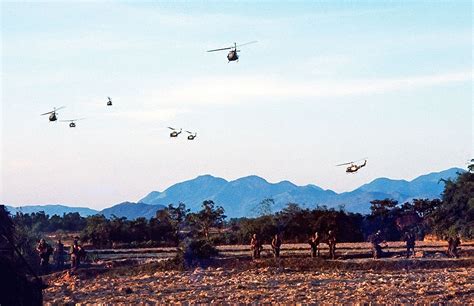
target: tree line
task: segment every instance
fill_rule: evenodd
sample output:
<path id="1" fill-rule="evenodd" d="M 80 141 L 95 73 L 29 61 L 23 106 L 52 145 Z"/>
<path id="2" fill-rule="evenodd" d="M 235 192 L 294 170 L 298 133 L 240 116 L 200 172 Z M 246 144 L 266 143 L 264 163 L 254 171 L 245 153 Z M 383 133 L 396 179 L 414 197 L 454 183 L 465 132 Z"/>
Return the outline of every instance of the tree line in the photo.
<path id="1" fill-rule="evenodd" d="M 440 237 L 459 235 L 470 240 L 474 237 L 474 174 L 470 172 L 461 173 L 455 180 L 444 180 L 445 187 L 441 199 L 415 199 L 410 202 L 400 203 L 392 199 L 375 200 L 370 202 L 370 213 L 365 215 L 348 212 L 342 208 L 336 209 L 324 207 L 304 208 L 295 203 L 290 203 L 281 211 L 272 214 L 271 208 L 274 203 L 272 199 L 265 199 L 255 208 L 260 216 L 251 218 L 238 218 L 228 219 L 223 208 L 210 200 L 204 201 L 199 212 L 191 212 L 183 202 L 176 205 L 171 204 L 163 210 L 159 210 L 154 217 L 149 220 L 144 218 L 129 220 L 123 217 L 107 218 L 101 214 L 82 218 L 78 213 L 69 213 L 62 216 L 49 216 L 42 212 L 28 214 L 18 213 L 12 217 L 16 227 L 34 233 L 45 233 L 58 231 L 79 232 L 82 240 L 87 241 L 98 247 L 110 247 L 116 245 L 143 246 L 177 246 L 183 235 L 198 235 L 215 244 L 247 244 L 252 234 L 256 233 L 264 240 L 270 240 L 274 234 L 279 233 L 286 242 L 306 242 L 309 236 L 317 231 L 324 236 L 330 230 L 336 232 L 338 242 L 357 242 L 366 241 L 367 237 L 376 231 L 381 230 L 387 240 L 400 240 L 406 232 L 410 231 L 420 239 L 427 234 L 434 234 Z"/>

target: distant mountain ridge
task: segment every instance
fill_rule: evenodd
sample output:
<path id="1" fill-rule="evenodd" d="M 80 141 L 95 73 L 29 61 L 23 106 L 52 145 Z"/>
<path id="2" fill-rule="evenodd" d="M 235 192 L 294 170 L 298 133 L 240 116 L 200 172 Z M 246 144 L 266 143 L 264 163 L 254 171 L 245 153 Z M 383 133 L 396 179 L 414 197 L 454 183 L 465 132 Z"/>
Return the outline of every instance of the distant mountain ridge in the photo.
<path id="1" fill-rule="evenodd" d="M 202 175 L 194 179 L 174 184 L 162 192 L 156 191 L 151 192 L 136 203 L 130 202 L 124 202 L 99 211 L 83 207 L 72 207 L 61 205 L 40 205 L 16 207 L 7 206 L 8 210 L 13 213 L 20 211 L 27 213 L 42 211 L 49 215 L 60 215 L 71 212 L 78 212 L 83 216 L 102 214 L 109 218 L 113 216 L 134 219 L 140 217 L 151 218 L 161 209 L 170 204 L 176 204 L 182 202 L 193 211 L 199 210 L 204 200 L 212 200 L 218 205 L 223 206 L 228 217 L 253 217 L 256 205 L 266 198 L 272 198 L 275 202 L 274 211 L 279 211 L 289 203 L 296 203 L 309 208 L 325 205 L 329 208 L 336 208 L 343 205 L 347 211 L 354 212 L 369 213 L 370 201 L 378 199 L 392 198 L 402 203 L 417 198 L 439 198 L 444 188 L 444 184 L 439 181 L 443 179 L 455 178 L 458 172 L 466 172 L 460 168 L 452 168 L 439 172 L 435 172 L 420 176 L 411 181 L 382 178 L 378 178 L 350 192 L 337 193 L 331 190 L 326 190 L 314 185 L 298 186 L 288 181 L 284 181 L 277 183 L 271 183 L 260 177 L 253 175 L 230 181 L 210 175 Z"/>
<path id="2" fill-rule="evenodd" d="M 165 207 L 162 205 L 151 205 L 143 203 L 124 202 L 119 204 L 118 204 L 100 211 L 100 214 L 103 214 L 105 217 L 110 218 L 114 216 L 119 217 L 125 217 L 128 219 L 136 219 L 140 217 L 144 217 L 145 218 L 150 219 L 155 216 L 157 211 L 162 209 Z"/>
<path id="3" fill-rule="evenodd" d="M 43 211 L 50 216 L 55 215 L 61 216 L 68 213 L 78 212 L 81 216 L 85 217 L 97 214 L 99 211 L 85 207 L 69 207 L 71 206 L 48 204 L 50 205 L 34 205 L 22 206 L 18 207 L 6 206 L 7 210 L 12 214 L 16 214 L 16 212 L 29 213 L 27 214 Z"/>
<path id="4" fill-rule="evenodd" d="M 16 214 L 18 212 L 31 214 L 32 213 L 36 213 L 41 211 L 50 216 L 56 215 L 61 216 L 64 214 L 78 212 L 81 216 L 85 217 L 93 215 L 102 214 L 109 219 L 114 216 L 119 217 L 125 217 L 128 219 L 135 219 L 140 217 L 144 217 L 149 219 L 155 216 L 157 211 L 164 208 L 164 206 L 158 205 L 150 205 L 142 203 L 124 202 L 102 210 L 100 211 L 88 208 L 80 207 L 73 207 L 62 205 L 31 205 L 18 207 L 6 206 L 7 210 L 12 214 Z"/>
<path id="5" fill-rule="evenodd" d="M 447 179 L 456 177 L 458 172 L 466 171 L 459 168 L 452 168 L 447 170 L 423 175 L 411 181 L 401 180 L 394 180 L 386 178 L 378 178 L 350 192 L 337 193 L 331 190 L 326 190 L 314 185 L 298 186 L 288 181 L 284 181 L 277 183 L 270 183 L 258 176 L 249 176 L 230 181 L 209 175 L 205 175 L 173 185 L 162 192 L 154 191 L 138 201 L 140 203 L 165 205 L 182 202 L 193 211 L 199 210 L 201 203 L 205 200 L 211 200 L 224 207 L 227 216 L 236 217 L 251 216 L 255 206 L 265 198 L 272 198 L 275 202 L 274 211 L 281 210 L 288 203 L 297 203 L 306 207 L 312 208 L 317 205 L 337 208 L 343 205 L 347 211 L 365 213 L 369 212 L 370 201 L 377 199 L 391 198 L 401 202 L 409 201 L 414 198 L 439 198 L 444 188 L 444 184 L 439 183 L 440 179 Z"/>

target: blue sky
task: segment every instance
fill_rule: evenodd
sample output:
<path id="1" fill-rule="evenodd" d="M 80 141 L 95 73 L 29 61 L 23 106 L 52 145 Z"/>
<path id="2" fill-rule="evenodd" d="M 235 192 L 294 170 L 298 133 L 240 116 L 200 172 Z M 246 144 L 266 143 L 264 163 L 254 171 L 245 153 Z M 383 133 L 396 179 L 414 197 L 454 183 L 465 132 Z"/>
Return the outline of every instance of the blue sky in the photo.
<path id="1" fill-rule="evenodd" d="M 93 2 L 2 2 L 2 121 L 0 202 L 14 205 L 60 203 L 101 208 L 126 200 L 137 200 L 152 190 L 162 190 L 174 183 L 208 173 L 229 179 L 256 173 L 272 182 L 288 180 L 300 185 L 313 184 L 339 191 L 348 191 L 379 176 L 410 179 L 422 174 L 455 166 L 463 167 L 472 154 L 472 17 L 471 2 L 333 2 L 179 2 L 175 3 Z M 259 43 L 242 47 L 240 63 L 226 63 L 226 52 L 206 54 L 205 50 L 253 40 Z M 38 115 L 62 104 L 67 107 L 58 115 L 63 119 L 87 117 L 71 130 L 65 123 L 51 123 Z M 368 167 L 356 175 L 348 175 L 334 164 L 369 156 Z M 198 131 L 199 137 L 193 142 L 168 138 L 167 125 Z M 105 108 L 106 96 L 113 96 L 114 108 Z"/>

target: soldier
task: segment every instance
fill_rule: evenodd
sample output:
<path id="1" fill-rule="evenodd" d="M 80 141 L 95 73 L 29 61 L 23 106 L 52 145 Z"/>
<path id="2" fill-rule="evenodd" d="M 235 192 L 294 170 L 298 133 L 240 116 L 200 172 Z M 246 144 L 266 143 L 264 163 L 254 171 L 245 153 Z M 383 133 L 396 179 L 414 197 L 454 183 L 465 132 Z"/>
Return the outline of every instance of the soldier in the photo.
<path id="1" fill-rule="evenodd" d="M 412 255 L 413 253 L 413 257 L 415 257 L 415 242 L 416 238 L 414 234 L 409 232 L 408 232 L 405 237 L 407 251 L 406 258 L 409 258 L 411 253 Z"/>
<path id="2" fill-rule="evenodd" d="M 280 239 L 278 234 L 275 234 L 275 235 L 271 243 L 272 248 L 274 255 L 275 258 L 279 258 L 280 256 L 280 251 L 282 243 L 281 239 Z"/>
<path id="3" fill-rule="evenodd" d="M 311 247 L 311 257 L 313 258 L 318 257 L 320 256 L 320 252 L 318 247 L 320 243 L 321 239 L 318 232 L 315 232 L 314 236 L 309 239 L 309 243 Z"/>
<path id="4" fill-rule="evenodd" d="M 49 271 L 49 257 L 50 257 L 52 253 L 52 249 L 50 245 L 44 240 L 46 239 L 41 239 L 36 248 L 40 258 L 40 266 L 43 274 L 47 274 Z"/>
<path id="5" fill-rule="evenodd" d="M 449 238 L 448 243 L 448 254 L 450 257 L 457 258 L 459 257 L 458 251 L 458 247 L 462 244 L 461 243 L 459 236 L 457 236 L 457 237 L 453 239 L 452 237 Z"/>
<path id="6" fill-rule="evenodd" d="M 329 230 L 328 235 L 327 243 L 329 247 L 329 255 L 331 259 L 335 259 L 336 242 L 336 238 L 335 233 L 331 230 Z"/>
<path id="7" fill-rule="evenodd" d="M 369 238 L 369 242 L 370 242 L 372 246 L 371 250 L 372 249 L 373 258 L 376 259 L 380 258 L 382 255 L 382 248 L 380 245 L 383 241 L 383 240 L 381 236 L 381 231 L 379 230 L 374 234 L 372 234 Z"/>
<path id="8" fill-rule="evenodd" d="M 257 238 L 257 234 L 253 234 L 251 241 L 252 258 L 255 259 L 260 258 L 260 253 L 263 247 L 261 241 Z"/>
<path id="9" fill-rule="evenodd" d="M 56 265 L 57 269 L 62 270 L 64 265 L 64 243 L 63 245 L 60 238 L 57 242 L 54 252 L 54 256 L 56 261 Z"/>
<path id="10" fill-rule="evenodd" d="M 79 245 L 77 236 L 76 238 L 75 236 L 73 243 L 73 244 L 70 249 L 71 265 L 71 269 L 73 270 L 77 270 L 80 264 L 80 259 L 83 252 L 82 247 Z"/>

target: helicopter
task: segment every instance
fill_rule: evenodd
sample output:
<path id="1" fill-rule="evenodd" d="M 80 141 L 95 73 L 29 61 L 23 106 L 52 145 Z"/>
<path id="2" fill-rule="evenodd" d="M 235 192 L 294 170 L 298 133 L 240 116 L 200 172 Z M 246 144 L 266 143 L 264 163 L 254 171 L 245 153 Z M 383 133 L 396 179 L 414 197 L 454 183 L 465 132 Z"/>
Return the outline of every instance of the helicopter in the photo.
<path id="1" fill-rule="evenodd" d="M 367 163 L 367 158 L 363 159 L 362 159 L 355 161 L 344 163 L 335 166 L 351 165 L 346 168 L 346 173 L 355 173 L 360 169 L 363 167 L 365 167 Z M 364 163 L 358 165 L 355 163 L 359 161 L 363 160 L 364 160 Z"/>
<path id="2" fill-rule="evenodd" d="M 58 108 L 54 107 L 53 110 L 53 111 L 48 112 L 41 114 L 41 116 L 45 115 L 50 114 L 49 117 L 49 121 L 51 121 L 52 122 L 57 120 L 57 113 L 58 115 L 57 111 L 66 107 L 62 106 Z"/>
<path id="3" fill-rule="evenodd" d="M 79 119 L 63 120 L 58 120 L 61 122 L 70 122 L 69 125 L 69 127 L 73 128 L 77 126 L 76 125 L 75 121 L 82 120 L 86 118 L 79 118 Z"/>
<path id="4" fill-rule="evenodd" d="M 108 98 L 107 106 L 112 106 L 112 99 L 110 97 L 106 97 Z"/>
<path id="5" fill-rule="evenodd" d="M 189 140 L 193 140 L 197 137 L 197 133 L 196 133 L 193 134 L 193 133 L 189 131 L 185 131 L 189 134 L 187 138 Z"/>
<path id="6" fill-rule="evenodd" d="M 170 137 L 175 138 L 173 137 L 178 137 L 178 135 L 182 133 L 182 129 L 181 128 L 179 132 L 177 132 L 175 128 L 169 127 L 167 127 L 173 131 L 170 133 Z"/>
<path id="7" fill-rule="evenodd" d="M 238 45 L 234 42 L 234 46 L 223 48 L 209 50 L 206 52 L 213 52 L 217 51 L 230 50 L 227 56 L 228 62 L 228 63 L 232 61 L 238 61 L 239 58 L 238 53 L 241 50 L 237 50 L 237 46 L 238 47 L 254 43 L 258 42 L 256 41 L 253 41 Z"/>

